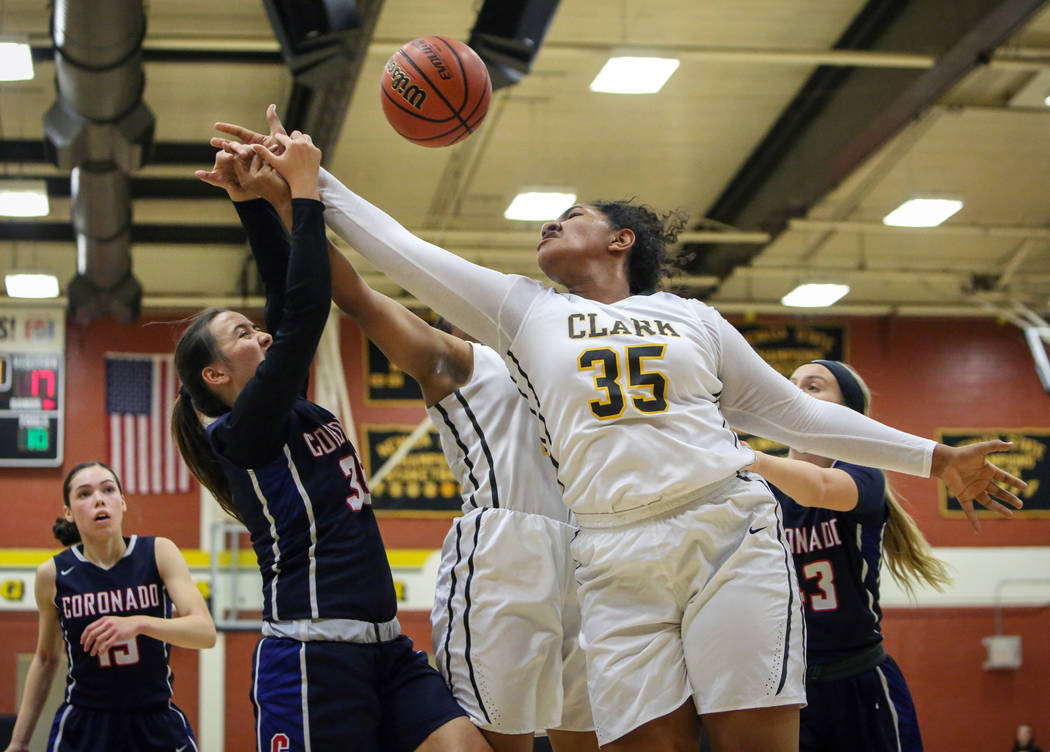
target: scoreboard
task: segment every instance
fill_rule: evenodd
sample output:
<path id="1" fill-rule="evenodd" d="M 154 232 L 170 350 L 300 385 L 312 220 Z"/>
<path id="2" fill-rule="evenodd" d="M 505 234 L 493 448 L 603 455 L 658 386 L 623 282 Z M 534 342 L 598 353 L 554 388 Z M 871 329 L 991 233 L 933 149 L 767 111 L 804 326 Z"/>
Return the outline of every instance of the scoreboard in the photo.
<path id="1" fill-rule="evenodd" d="M 59 308 L 0 308 L 0 467 L 52 467 L 61 465 L 63 458 L 64 401 L 65 384 L 64 367 L 65 311 Z"/>

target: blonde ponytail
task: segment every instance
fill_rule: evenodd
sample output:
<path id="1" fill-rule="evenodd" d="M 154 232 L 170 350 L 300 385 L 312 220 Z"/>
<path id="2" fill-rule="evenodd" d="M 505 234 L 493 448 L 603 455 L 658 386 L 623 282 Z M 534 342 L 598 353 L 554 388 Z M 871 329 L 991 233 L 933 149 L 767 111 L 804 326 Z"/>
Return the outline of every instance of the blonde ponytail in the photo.
<path id="1" fill-rule="evenodd" d="M 924 583 L 942 592 L 952 581 L 944 562 L 933 555 L 931 546 L 922 534 L 914 520 L 902 506 L 887 483 L 885 497 L 889 513 L 883 536 L 883 545 L 887 566 L 892 577 L 905 591 L 912 601 L 915 597 L 915 587 Z"/>
<path id="2" fill-rule="evenodd" d="M 916 586 L 924 583 L 940 591 L 951 584 L 952 580 L 943 561 L 934 556 L 930 545 L 922 534 L 914 520 L 897 499 L 887 480 L 884 497 L 888 510 L 888 518 L 883 531 L 883 548 L 887 566 L 892 577 L 905 591 L 910 599 L 914 600 Z M 863 414 L 868 415 L 870 411 L 871 393 L 869 387 L 855 370 L 846 363 L 834 362 L 847 370 L 859 386 L 863 400 Z"/>

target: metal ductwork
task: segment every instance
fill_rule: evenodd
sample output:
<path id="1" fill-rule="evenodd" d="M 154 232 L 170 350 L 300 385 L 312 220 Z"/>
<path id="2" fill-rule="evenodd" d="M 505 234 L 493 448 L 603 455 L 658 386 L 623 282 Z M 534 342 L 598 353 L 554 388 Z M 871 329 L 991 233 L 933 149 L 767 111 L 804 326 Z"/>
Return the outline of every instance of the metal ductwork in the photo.
<path id="1" fill-rule="evenodd" d="M 70 312 L 84 322 L 107 314 L 125 322 L 137 318 L 141 309 L 142 287 L 133 274 L 130 248 L 131 208 L 129 174 L 146 163 L 153 140 L 154 116 L 142 99 L 145 82 L 141 49 L 146 26 L 143 0 L 53 0 L 52 23 L 57 98 L 44 117 L 45 146 L 52 161 L 61 169 L 71 169 L 72 221 L 77 243 L 77 274 L 67 287 Z"/>

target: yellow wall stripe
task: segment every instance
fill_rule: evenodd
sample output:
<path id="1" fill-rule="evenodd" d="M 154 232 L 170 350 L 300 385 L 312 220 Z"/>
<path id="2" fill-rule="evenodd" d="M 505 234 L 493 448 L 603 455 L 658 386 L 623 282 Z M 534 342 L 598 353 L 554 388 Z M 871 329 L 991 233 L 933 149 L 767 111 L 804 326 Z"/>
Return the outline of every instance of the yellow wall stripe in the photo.
<path id="1" fill-rule="evenodd" d="M 0 548 L 0 568 L 35 568 L 62 550 L 45 548 Z M 434 549 L 387 549 L 388 562 L 392 568 L 411 569 L 420 569 L 428 557 L 433 553 Z M 208 551 L 196 549 L 183 549 L 182 552 L 189 566 L 195 569 L 208 568 L 210 564 L 210 555 Z M 243 549 L 238 552 L 238 565 L 242 567 L 255 567 L 257 563 L 254 553 L 251 549 Z M 232 561 L 232 553 L 221 551 L 219 563 L 221 567 L 229 567 Z"/>

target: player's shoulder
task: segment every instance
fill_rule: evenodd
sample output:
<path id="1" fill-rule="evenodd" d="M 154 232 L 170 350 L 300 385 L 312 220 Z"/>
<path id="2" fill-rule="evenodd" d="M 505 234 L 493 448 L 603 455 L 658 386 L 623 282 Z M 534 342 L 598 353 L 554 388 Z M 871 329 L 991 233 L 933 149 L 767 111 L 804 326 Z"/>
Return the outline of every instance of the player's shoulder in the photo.
<path id="1" fill-rule="evenodd" d="M 836 460 L 833 464 L 834 468 L 844 471 L 857 481 L 879 485 L 885 485 L 885 475 L 881 469 L 847 462 L 840 460 Z"/>
<path id="2" fill-rule="evenodd" d="M 58 557 L 69 549 L 49 558 L 37 567 L 36 572 L 36 578 L 42 578 L 46 582 L 54 583 L 56 580 L 58 567 L 57 562 Z"/>

